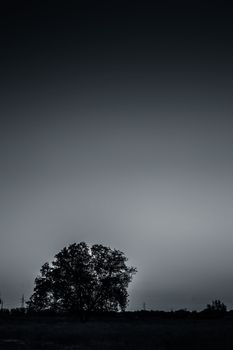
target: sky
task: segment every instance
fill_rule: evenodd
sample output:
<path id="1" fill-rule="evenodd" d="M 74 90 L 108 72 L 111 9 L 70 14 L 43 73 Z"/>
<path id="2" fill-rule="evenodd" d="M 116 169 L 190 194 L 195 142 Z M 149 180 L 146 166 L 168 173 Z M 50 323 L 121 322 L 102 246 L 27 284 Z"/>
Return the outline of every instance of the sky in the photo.
<path id="1" fill-rule="evenodd" d="M 122 250 L 129 259 L 129 264 L 137 267 L 138 271 L 129 288 L 130 297 L 129 310 L 142 309 L 145 302 L 147 309 L 202 309 L 213 299 L 220 299 L 233 308 L 233 120 L 233 79 L 232 12 L 229 1 L 165 1 L 161 2 L 137 1 L 56 1 L 10 2 L 1 5 L 0 18 L 0 275 L 0 293 L 6 307 L 19 307 L 22 294 L 28 299 L 32 293 L 35 278 L 44 262 L 51 261 L 59 250 L 71 243 L 85 241 L 90 245 L 98 243 Z"/>

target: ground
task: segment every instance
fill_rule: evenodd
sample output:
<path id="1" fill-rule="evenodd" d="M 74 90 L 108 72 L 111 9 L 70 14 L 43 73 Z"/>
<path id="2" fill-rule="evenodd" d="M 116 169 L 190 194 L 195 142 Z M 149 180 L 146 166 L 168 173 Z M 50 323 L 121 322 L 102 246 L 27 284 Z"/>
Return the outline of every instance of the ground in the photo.
<path id="1" fill-rule="evenodd" d="M 89 320 L 85 322 L 81 322 L 76 319 L 62 318 L 9 318 L 11 319 L 0 320 L 0 350 L 11 349 L 40 349 L 83 350 L 134 349 L 146 350 L 153 349 L 163 350 L 170 349 L 233 349 L 233 321 L 229 319 L 210 320 L 178 319 L 158 319 L 154 320 L 128 319 L 113 319 Z"/>

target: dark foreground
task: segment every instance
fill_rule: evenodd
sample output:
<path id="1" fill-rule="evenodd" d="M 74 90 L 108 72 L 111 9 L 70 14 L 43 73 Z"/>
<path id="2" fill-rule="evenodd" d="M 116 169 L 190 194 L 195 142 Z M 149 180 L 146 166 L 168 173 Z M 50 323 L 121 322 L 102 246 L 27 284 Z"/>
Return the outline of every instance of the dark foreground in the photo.
<path id="1" fill-rule="evenodd" d="M 6 320 L 0 320 L 0 349 L 49 349 L 76 350 L 125 349 L 138 349 L 142 350 L 153 349 L 161 350 L 166 349 L 233 349 L 233 319 L 194 320 L 192 319 L 163 319 L 149 320 L 133 319 L 129 320 L 125 319 L 112 319 L 90 320 L 84 323 L 76 319 L 60 318 L 13 318 Z"/>

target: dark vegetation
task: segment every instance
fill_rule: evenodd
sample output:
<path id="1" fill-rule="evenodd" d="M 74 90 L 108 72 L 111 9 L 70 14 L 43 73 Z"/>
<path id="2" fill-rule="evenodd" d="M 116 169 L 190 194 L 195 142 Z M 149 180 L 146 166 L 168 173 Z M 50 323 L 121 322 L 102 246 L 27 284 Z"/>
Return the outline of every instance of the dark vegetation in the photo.
<path id="1" fill-rule="evenodd" d="M 6 314 L 0 318 L 0 349 L 48 349 L 52 350 L 57 349 L 66 350 L 117 349 L 139 349 L 139 350 L 150 349 L 232 349 L 233 339 L 233 316 L 232 312 L 228 312 L 221 316 L 217 315 L 208 315 L 202 312 L 191 312 L 184 310 L 179 310 L 172 312 L 152 311 L 92 313 L 85 322 L 81 321 L 79 317 L 72 315 L 56 315 L 52 314 L 48 315 L 44 312 L 37 315 L 18 313 L 12 312 L 10 316 Z"/>
<path id="2" fill-rule="evenodd" d="M 96 350 L 105 349 L 166 349 L 233 349 L 233 311 L 228 311 L 224 303 L 219 300 L 215 300 L 202 311 L 189 311 L 185 309 L 167 312 L 163 311 L 137 311 L 131 312 L 125 311 L 128 301 L 127 287 L 136 271 L 134 267 L 126 266 L 127 259 L 122 252 L 99 245 L 88 247 L 86 243 L 82 242 L 62 249 L 55 257 L 51 264 L 46 263 L 41 267 L 40 275 L 36 278 L 34 291 L 26 306 L 9 310 L 4 308 L 1 299 L 0 320 L 0 349 L 72 349 Z"/>
<path id="3" fill-rule="evenodd" d="M 102 245 L 94 245 L 90 247 L 84 242 L 70 245 L 61 250 L 55 257 L 51 264 L 46 263 L 41 267 L 40 276 L 36 277 L 34 292 L 28 303 L 29 310 L 34 311 L 40 311 L 49 310 L 57 312 L 84 313 L 95 311 L 124 311 L 128 302 L 128 295 L 127 288 L 133 276 L 136 272 L 136 268 L 126 266 L 127 259 L 121 251 L 109 248 Z"/>

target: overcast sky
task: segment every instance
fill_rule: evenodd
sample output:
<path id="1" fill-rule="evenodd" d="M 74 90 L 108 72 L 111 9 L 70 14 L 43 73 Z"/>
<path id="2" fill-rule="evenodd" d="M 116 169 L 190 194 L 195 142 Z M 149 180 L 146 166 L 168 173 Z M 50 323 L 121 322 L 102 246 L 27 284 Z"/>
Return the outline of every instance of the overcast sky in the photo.
<path id="1" fill-rule="evenodd" d="M 45 7 L 42 2 L 10 4 L 1 11 L 0 147 L 0 291 L 6 307 L 19 306 L 22 293 L 27 299 L 32 292 L 34 280 L 44 262 L 51 260 L 59 250 L 70 243 L 84 241 L 90 244 L 100 243 L 123 251 L 138 271 L 130 288 L 130 309 L 141 309 L 144 301 L 148 309 L 202 308 L 213 299 L 220 297 L 229 307 L 233 307 L 233 119 L 233 74 L 232 15 L 227 1 L 195 2 L 184 3 L 176 1 L 153 5 L 147 1 L 130 3 L 118 1 L 107 2 L 49 1 Z"/>

